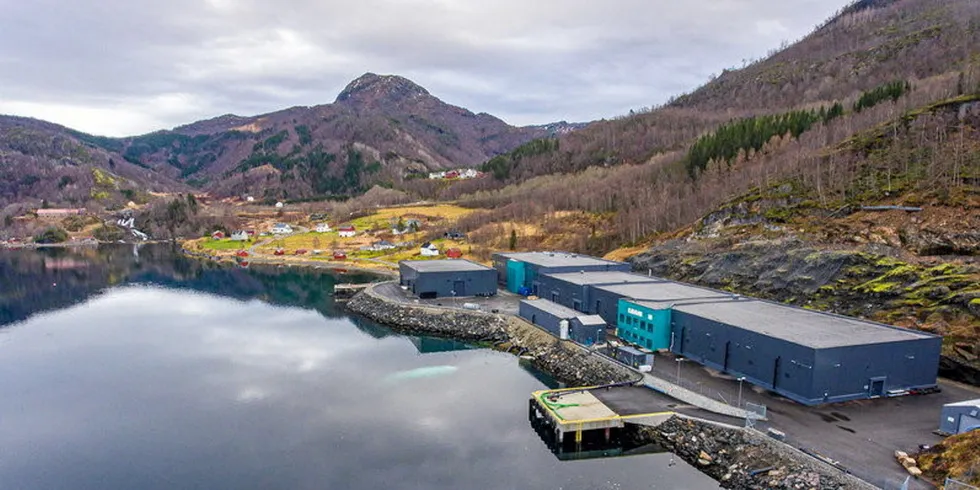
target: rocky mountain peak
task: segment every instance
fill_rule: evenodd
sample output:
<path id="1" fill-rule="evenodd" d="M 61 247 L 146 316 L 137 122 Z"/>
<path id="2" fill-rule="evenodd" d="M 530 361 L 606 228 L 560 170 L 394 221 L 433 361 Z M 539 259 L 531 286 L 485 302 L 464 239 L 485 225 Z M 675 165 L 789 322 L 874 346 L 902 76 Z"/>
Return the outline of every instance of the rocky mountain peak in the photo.
<path id="1" fill-rule="evenodd" d="M 365 102 L 381 101 L 392 102 L 397 102 L 419 98 L 430 95 L 427 90 L 408 79 L 394 75 L 379 75 L 372 73 L 366 73 L 353 81 L 338 95 L 336 102 L 340 103 L 348 101 Z"/>

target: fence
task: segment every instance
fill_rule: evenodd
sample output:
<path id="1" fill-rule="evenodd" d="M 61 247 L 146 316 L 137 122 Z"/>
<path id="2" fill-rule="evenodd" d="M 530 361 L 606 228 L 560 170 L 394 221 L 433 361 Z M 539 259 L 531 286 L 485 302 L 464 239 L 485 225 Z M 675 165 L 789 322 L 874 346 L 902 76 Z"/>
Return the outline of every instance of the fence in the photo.
<path id="1" fill-rule="evenodd" d="M 944 490 L 980 490 L 978 487 L 970 485 L 961 481 L 956 480 L 951 478 L 946 478 L 944 485 Z"/>

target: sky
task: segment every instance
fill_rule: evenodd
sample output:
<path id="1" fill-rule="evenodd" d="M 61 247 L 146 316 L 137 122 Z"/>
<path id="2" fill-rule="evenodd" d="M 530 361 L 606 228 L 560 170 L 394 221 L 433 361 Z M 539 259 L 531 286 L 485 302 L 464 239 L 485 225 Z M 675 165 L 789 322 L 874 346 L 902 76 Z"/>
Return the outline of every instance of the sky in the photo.
<path id="1" fill-rule="evenodd" d="M 666 102 L 671 96 L 691 91 L 725 68 L 735 67 L 805 35 L 849 1 L 843 0 L 357 0 L 69 0 L 0 0 L 0 113 L 40 118 L 95 134 L 113 136 L 141 134 L 230 113 L 247 116 L 293 107 L 330 103 L 350 81 L 367 72 L 406 76 L 445 101 L 478 112 L 488 112 L 516 125 L 609 118 Z"/>

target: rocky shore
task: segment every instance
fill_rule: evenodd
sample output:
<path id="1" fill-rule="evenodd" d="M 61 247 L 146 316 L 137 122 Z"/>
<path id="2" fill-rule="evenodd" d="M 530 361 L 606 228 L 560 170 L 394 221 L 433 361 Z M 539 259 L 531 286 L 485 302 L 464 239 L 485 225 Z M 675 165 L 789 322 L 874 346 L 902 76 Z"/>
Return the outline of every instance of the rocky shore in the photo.
<path id="1" fill-rule="evenodd" d="M 632 436 L 639 443 L 656 443 L 664 447 L 719 482 L 725 489 L 750 490 L 784 489 L 789 490 L 811 489 L 828 490 L 851 489 L 874 489 L 871 485 L 757 432 L 693 419 L 675 417 L 656 427 L 639 427 Z"/>
<path id="2" fill-rule="evenodd" d="M 352 298 L 347 305 L 349 310 L 404 333 L 443 337 L 469 342 L 485 343 L 527 359 L 535 367 L 561 381 L 574 386 L 587 386 L 638 381 L 642 378 L 640 374 L 571 342 L 559 340 L 540 329 L 517 318 L 506 315 L 423 306 L 395 302 L 381 296 L 369 287 Z"/>

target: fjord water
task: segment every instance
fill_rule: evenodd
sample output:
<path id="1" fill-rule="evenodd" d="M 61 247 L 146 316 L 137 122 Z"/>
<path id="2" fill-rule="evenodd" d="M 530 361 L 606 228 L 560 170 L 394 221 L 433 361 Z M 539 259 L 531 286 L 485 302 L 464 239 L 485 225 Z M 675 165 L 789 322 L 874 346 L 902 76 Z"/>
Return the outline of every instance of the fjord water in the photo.
<path id="1" fill-rule="evenodd" d="M 712 480 L 666 454 L 560 462 L 530 427 L 527 417 L 527 396 L 545 385 L 509 355 L 435 339 L 407 337 L 347 314 L 335 305 L 329 291 L 334 283 L 370 279 L 283 268 L 240 269 L 184 259 L 165 246 L 116 247 L 75 251 L 0 251 L 0 488 L 7 489 L 417 489 L 549 489 L 718 488 Z"/>

